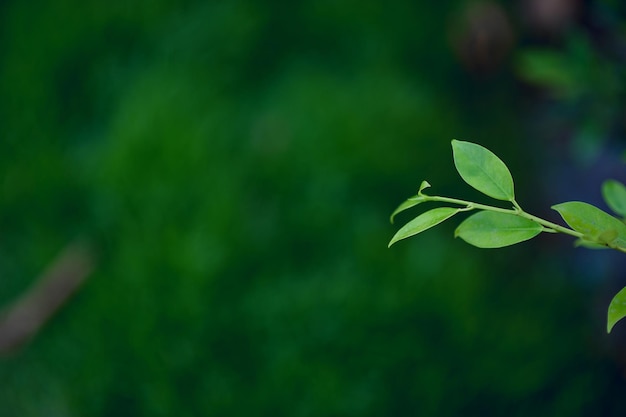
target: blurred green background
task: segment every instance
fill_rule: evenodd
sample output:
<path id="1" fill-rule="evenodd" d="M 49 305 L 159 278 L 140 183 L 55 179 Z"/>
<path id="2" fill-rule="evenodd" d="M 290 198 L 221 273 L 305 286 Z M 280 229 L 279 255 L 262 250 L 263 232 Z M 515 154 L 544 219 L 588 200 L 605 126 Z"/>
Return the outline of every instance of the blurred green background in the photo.
<path id="1" fill-rule="evenodd" d="M 624 260 L 618 255 L 573 248 L 567 236 L 545 236 L 511 248 L 480 250 L 453 239 L 454 220 L 387 250 L 386 245 L 398 226 L 387 222 L 391 211 L 427 178 L 436 194 L 481 199 L 454 173 L 450 145 L 451 138 L 481 142 L 507 162 L 516 180 L 518 200 L 529 211 L 556 220 L 548 206 L 570 199 L 599 202 L 602 179 L 623 177 L 624 123 L 625 7 L 618 1 L 421 2 L 417 1 L 155 0 L 148 1 L 6 0 L 0 4 L 0 305 L 8 305 L 28 289 L 57 254 L 76 237 L 89 239 L 98 257 L 93 275 L 27 345 L 0 358 L 0 416 L 623 416 L 626 412 L 626 330 L 619 324 L 610 336 L 605 335 L 605 308 L 623 281 Z"/>

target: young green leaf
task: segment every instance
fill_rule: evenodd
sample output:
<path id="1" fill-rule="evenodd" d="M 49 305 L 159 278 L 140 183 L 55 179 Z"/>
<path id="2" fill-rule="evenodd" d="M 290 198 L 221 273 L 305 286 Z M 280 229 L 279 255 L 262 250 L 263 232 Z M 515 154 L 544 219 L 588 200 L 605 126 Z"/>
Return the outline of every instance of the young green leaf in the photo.
<path id="1" fill-rule="evenodd" d="M 626 286 L 616 294 L 610 303 L 608 310 L 607 329 L 607 333 L 610 333 L 615 324 L 623 318 L 626 317 Z"/>
<path id="2" fill-rule="evenodd" d="M 428 229 L 448 219 L 458 213 L 462 209 L 447 207 L 442 207 L 433 209 L 421 214 L 409 222 L 399 230 L 393 237 L 387 246 L 389 247 L 398 241 L 415 235 Z"/>
<path id="3" fill-rule="evenodd" d="M 390 218 L 390 222 L 393 224 L 395 216 L 399 213 L 415 206 L 423 202 L 428 200 L 427 196 L 422 195 L 422 191 L 427 188 L 432 187 L 426 180 L 422 181 L 418 191 L 417 195 L 411 197 L 397 207 L 395 211 L 391 214 Z"/>
<path id="4" fill-rule="evenodd" d="M 583 247 L 589 249 L 608 249 L 610 248 L 606 245 L 600 244 L 596 242 L 587 240 L 582 238 L 575 240 L 574 245 L 576 247 Z"/>
<path id="5" fill-rule="evenodd" d="M 477 190 L 493 198 L 500 200 L 514 201 L 514 186 L 512 177 L 505 163 L 489 150 L 479 145 L 469 142 L 454 140 L 452 142 L 454 162 L 457 170 L 464 181 Z"/>
<path id="6" fill-rule="evenodd" d="M 481 211 L 469 217 L 460 224 L 455 232 L 455 237 L 460 237 L 468 243 L 480 248 L 497 248 L 511 245 L 531 239 L 540 233 L 543 229 L 541 225 L 531 220 L 512 214 L 488 211 Z"/>
<path id="7" fill-rule="evenodd" d="M 390 222 L 393 224 L 395 216 L 400 213 L 421 203 L 427 200 L 425 196 L 417 195 L 412 197 L 411 197 L 399 205 L 394 212 L 390 215 Z"/>
<path id="8" fill-rule="evenodd" d="M 626 247 L 626 225 L 618 219 L 590 204 L 582 202 L 573 201 L 559 204 L 551 207 L 560 214 L 565 222 L 574 230 L 583 234 L 586 240 L 590 240 L 604 244 L 614 248 L 619 247 L 623 248 Z"/>
<path id="9" fill-rule="evenodd" d="M 622 217 L 626 218 L 626 187 L 621 182 L 614 180 L 608 180 L 603 183 L 602 188 L 602 194 L 605 201 L 611 210 Z"/>

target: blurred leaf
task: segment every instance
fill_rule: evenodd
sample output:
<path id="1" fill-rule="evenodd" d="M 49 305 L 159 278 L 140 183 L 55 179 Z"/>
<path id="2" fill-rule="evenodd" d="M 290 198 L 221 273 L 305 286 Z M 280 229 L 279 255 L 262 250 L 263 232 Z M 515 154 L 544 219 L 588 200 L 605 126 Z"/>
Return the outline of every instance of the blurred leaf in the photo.
<path id="1" fill-rule="evenodd" d="M 503 161 L 487 149 L 477 144 L 455 140 L 452 143 L 455 166 L 461 177 L 471 186 L 477 190 L 495 199 L 511 201 L 514 200 L 514 188 L 512 176 Z"/>
<path id="2" fill-rule="evenodd" d="M 609 247 L 605 245 L 598 244 L 598 243 L 581 238 L 575 241 L 574 244 L 575 247 L 583 247 L 589 249 L 609 249 Z"/>
<path id="3" fill-rule="evenodd" d="M 617 214 L 623 217 L 626 217 L 626 188 L 621 182 L 614 180 L 608 180 L 603 183 L 602 188 L 602 194 L 605 201 L 610 208 Z"/>
<path id="4" fill-rule="evenodd" d="M 566 55 L 562 53 L 538 49 L 531 49 L 518 54 L 517 70 L 521 77 L 531 83 L 539 85 L 549 89 L 558 95 L 571 97 L 577 95 L 584 87 L 578 76 L 574 73 L 572 64 Z"/>
<path id="5" fill-rule="evenodd" d="M 616 218 L 594 206 L 587 203 L 574 201 L 558 204 L 551 207 L 557 211 L 571 228 L 583 234 L 592 240 L 606 242 L 608 246 L 626 248 L 626 225 Z"/>
<path id="6" fill-rule="evenodd" d="M 618 232 L 614 229 L 610 229 L 603 232 L 598 236 L 598 240 L 600 243 L 610 245 L 610 243 L 614 241 L 618 236 Z"/>
<path id="7" fill-rule="evenodd" d="M 462 209 L 447 207 L 440 207 L 428 211 L 418 216 L 409 222 L 398 231 L 393 237 L 387 247 L 389 247 L 398 241 L 422 232 L 448 219 L 458 213 Z"/>
<path id="8" fill-rule="evenodd" d="M 616 294 L 612 300 L 608 308 L 607 329 L 607 333 L 610 333 L 615 324 L 623 318 L 626 317 L 626 286 Z"/>
<path id="9" fill-rule="evenodd" d="M 455 232 L 455 237 L 460 237 L 465 241 L 470 244 L 480 248 L 497 248 L 511 245 L 528 240 L 542 232 L 542 226 L 533 221 L 511 214 L 487 211 L 481 211 L 469 217 L 459 225 Z"/>

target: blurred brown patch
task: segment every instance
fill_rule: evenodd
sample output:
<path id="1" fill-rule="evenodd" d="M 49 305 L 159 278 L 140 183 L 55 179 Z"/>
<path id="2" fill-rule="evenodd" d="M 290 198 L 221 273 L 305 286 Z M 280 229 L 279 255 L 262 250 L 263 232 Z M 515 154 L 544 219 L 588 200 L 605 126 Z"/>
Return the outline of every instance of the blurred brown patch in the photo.
<path id="1" fill-rule="evenodd" d="M 81 242 L 67 246 L 36 281 L 30 289 L 0 314 L 0 354 L 7 354 L 15 351 L 34 336 L 50 318 L 71 296 L 93 270 L 93 254 L 87 244 Z"/>
<path id="2" fill-rule="evenodd" d="M 457 56 L 467 70 L 471 72 L 486 74 L 496 71 L 508 55 L 514 43 L 514 31 L 505 10 L 497 3 L 489 1 L 469 2 L 453 22 L 451 29 L 451 39 L 453 47 Z"/>
<path id="3" fill-rule="evenodd" d="M 574 24 L 579 15 L 580 11 L 581 5 L 579 0 L 522 0 L 520 4 L 521 8 L 521 14 L 524 22 L 532 33 L 544 37 L 555 37 L 561 35 Z"/>

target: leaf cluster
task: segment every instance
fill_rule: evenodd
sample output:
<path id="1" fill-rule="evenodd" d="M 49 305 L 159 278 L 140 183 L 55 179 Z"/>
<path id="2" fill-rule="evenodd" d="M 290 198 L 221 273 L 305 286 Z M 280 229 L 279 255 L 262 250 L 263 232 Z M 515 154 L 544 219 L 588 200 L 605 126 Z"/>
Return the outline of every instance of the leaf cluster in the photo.
<path id="1" fill-rule="evenodd" d="M 618 218 L 588 203 L 577 201 L 564 202 L 551 207 L 561 215 L 567 227 L 535 216 L 523 210 L 516 200 L 512 175 L 504 162 L 491 151 L 475 143 L 452 140 L 454 164 L 461 178 L 474 189 L 494 199 L 508 202 L 511 206 L 506 208 L 446 197 L 426 195 L 423 191 L 431 186 L 427 181 L 423 181 L 416 195 L 403 202 L 392 214 L 390 219 L 392 223 L 397 214 L 425 202 L 439 202 L 447 205 L 426 211 L 404 225 L 392 238 L 388 246 L 429 229 L 464 211 L 478 211 L 465 219 L 455 230 L 455 236 L 478 248 L 498 248 L 512 245 L 531 239 L 543 232 L 567 234 L 576 238 L 575 245 L 595 249 L 613 249 L 626 253 L 626 186 L 615 180 L 607 180 L 602 187 L 602 194 L 607 204 Z M 610 332 L 615 323 L 626 316 L 626 288 L 618 293 L 611 302 L 608 310 L 607 331 Z"/>

